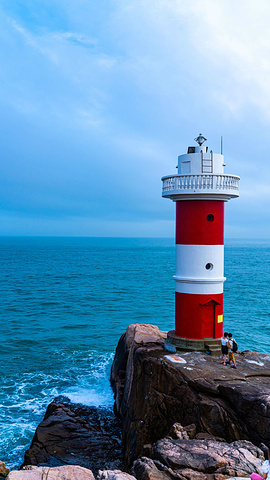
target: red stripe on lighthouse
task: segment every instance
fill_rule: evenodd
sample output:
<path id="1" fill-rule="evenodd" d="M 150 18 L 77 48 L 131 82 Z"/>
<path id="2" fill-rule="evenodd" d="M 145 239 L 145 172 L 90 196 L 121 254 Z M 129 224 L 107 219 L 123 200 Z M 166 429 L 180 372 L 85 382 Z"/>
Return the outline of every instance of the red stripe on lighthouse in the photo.
<path id="1" fill-rule="evenodd" d="M 207 245 L 224 245 L 224 202 L 217 200 L 189 200 L 187 201 L 176 201 L 176 244 Z"/>
<path id="2" fill-rule="evenodd" d="M 206 295 L 190 294 L 175 292 L 175 334 L 183 338 L 193 339 L 214 338 L 218 338 L 222 336 L 223 328 L 223 294 Z"/>

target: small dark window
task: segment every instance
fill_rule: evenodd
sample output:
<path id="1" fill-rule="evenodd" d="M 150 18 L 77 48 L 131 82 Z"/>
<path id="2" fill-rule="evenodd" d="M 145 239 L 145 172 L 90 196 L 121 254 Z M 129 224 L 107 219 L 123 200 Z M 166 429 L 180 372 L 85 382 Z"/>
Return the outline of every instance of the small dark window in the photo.
<path id="1" fill-rule="evenodd" d="M 188 151 L 187 152 L 188 154 L 195 153 L 195 147 L 188 147 Z"/>
<path id="2" fill-rule="evenodd" d="M 206 218 L 207 218 L 207 221 L 212 222 L 214 221 L 214 215 L 212 214 L 208 214 Z"/>
<path id="3" fill-rule="evenodd" d="M 211 263 L 207 263 L 205 266 L 206 269 L 208 270 L 212 270 L 213 268 L 213 264 Z"/>

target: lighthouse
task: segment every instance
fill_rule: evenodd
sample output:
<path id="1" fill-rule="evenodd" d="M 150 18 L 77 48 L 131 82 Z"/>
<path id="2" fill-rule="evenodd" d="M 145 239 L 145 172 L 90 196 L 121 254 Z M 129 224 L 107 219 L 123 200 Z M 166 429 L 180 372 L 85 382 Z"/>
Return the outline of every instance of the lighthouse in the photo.
<path id="1" fill-rule="evenodd" d="M 195 140 L 199 145 L 188 147 L 187 153 L 178 157 L 178 170 L 177 174 L 162 177 L 162 197 L 172 199 L 176 204 L 176 232 L 175 236 L 176 248 L 175 301 L 175 330 L 168 333 L 165 346 L 168 350 L 175 351 L 179 349 L 209 351 L 213 354 L 220 351 L 220 338 L 223 332 L 223 284 L 225 280 L 224 273 L 224 205 L 228 200 L 239 196 L 239 176 L 224 173 L 224 156 L 220 153 L 215 153 L 203 144 L 208 140 L 200 134 Z"/>

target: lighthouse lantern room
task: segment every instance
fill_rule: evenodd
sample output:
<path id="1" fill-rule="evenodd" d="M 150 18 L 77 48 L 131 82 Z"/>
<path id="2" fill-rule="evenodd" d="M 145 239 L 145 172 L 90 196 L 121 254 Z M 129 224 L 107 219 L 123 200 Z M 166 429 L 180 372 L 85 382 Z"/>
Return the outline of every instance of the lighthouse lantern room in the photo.
<path id="1" fill-rule="evenodd" d="M 180 349 L 191 350 L 213 350 L 220 348 L 215 339 L 219 339 L 222 335 L 223 329 L 223 284 L 225 280 L 224 273 L 224 203 L 230 199 L 239 197 L 239 177 L 235 175 L 224 174 L 224 155 L 213 152 L 203 145 L 207 139 L 200 134 L 195 140 L 199 146 L 188 147 L 187 153 L 178 157 L 178 174 L 162 177 L 162 196 L 176 202 L 176 273 L 174 277 L 175 283 L 175 331 L 169 332 L 165 346 L 170 350 Z"/>

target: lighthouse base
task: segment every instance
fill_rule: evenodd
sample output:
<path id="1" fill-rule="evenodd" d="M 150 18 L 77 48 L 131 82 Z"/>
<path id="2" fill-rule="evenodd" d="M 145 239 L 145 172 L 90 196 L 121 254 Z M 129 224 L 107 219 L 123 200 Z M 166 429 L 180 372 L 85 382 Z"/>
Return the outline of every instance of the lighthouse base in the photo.
<path id="1" fill-rule="evenodd" d="M 220 339 L 209 338 L 199 339 L 189 339 L 180 337 L 176 335 L 174 330 L 168 332 L 167 337 L 164 344 L 164 348 L 170 352 L 183 351 L 195 351 L 206 352 L 214 356 L 221 356 L 221 343 Z"/>

